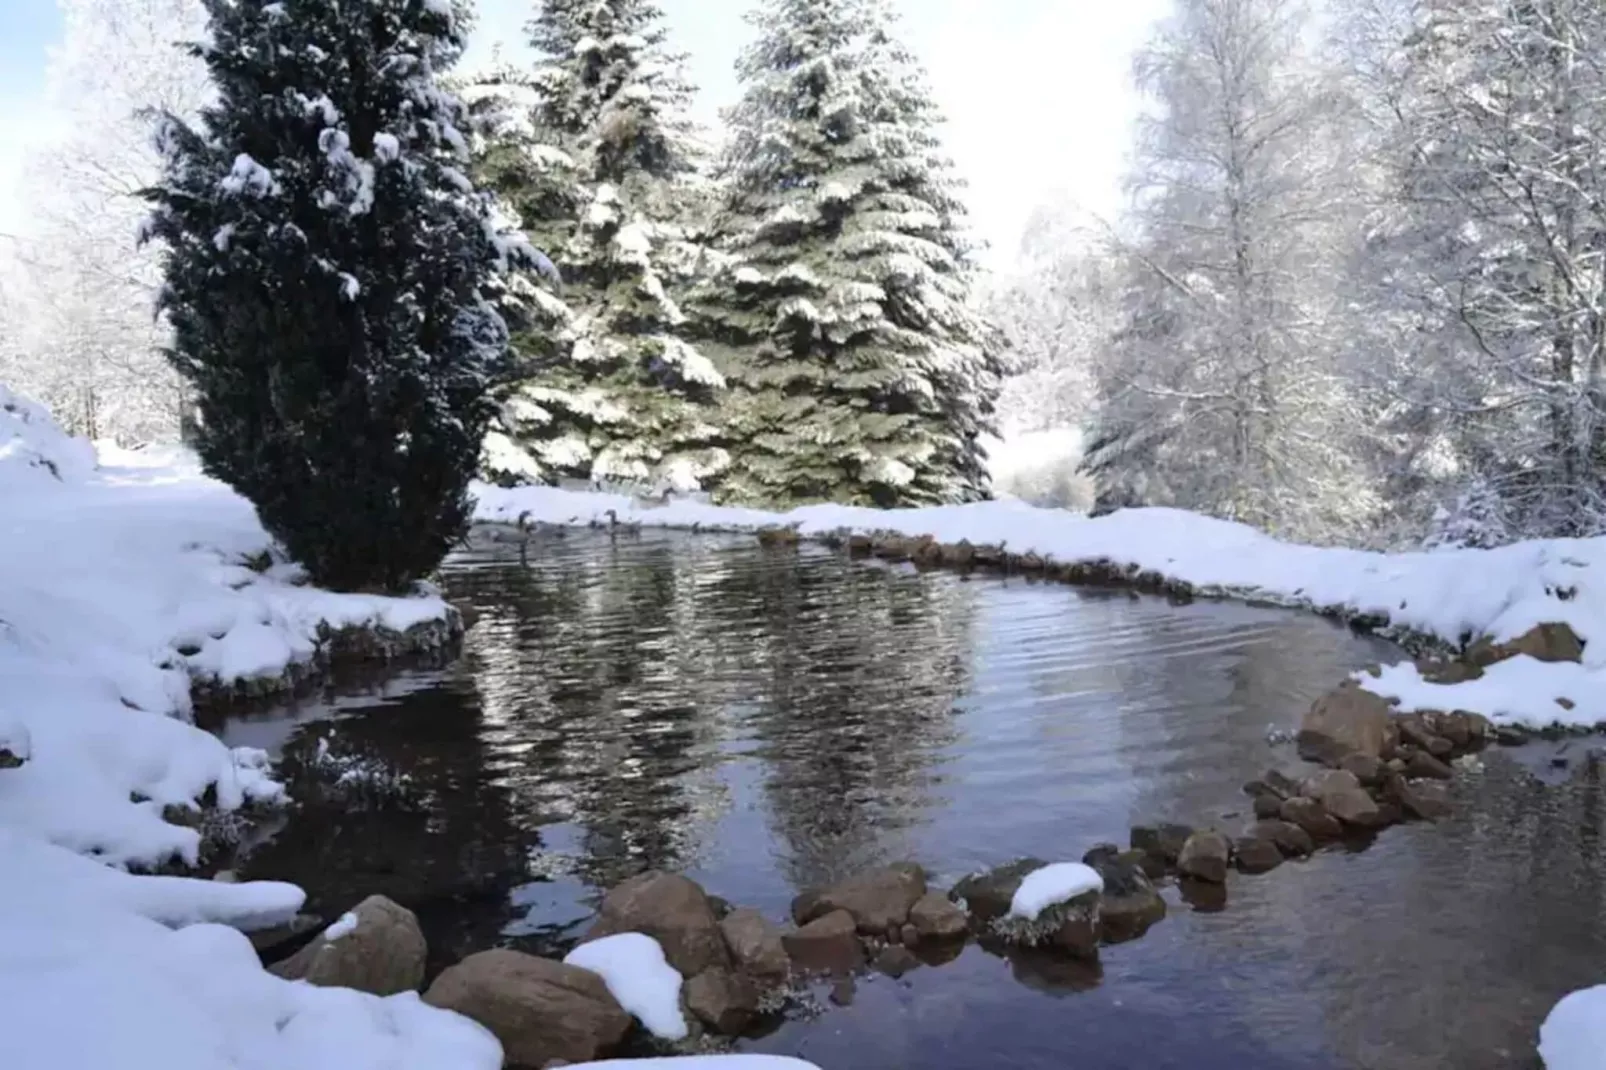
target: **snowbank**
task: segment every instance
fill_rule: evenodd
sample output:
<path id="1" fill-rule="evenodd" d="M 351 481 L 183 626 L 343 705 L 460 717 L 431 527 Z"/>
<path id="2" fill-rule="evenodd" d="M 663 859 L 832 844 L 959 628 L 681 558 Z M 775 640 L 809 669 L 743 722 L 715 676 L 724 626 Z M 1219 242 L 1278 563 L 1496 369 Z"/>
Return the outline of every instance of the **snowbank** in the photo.
<path id="1" fill-rule="evenodd" d="M 659 504 L 625 496 L 539 488 L 480 488 L 477 515 L 482 521 L 526 521 L 556 524 L 618 523 L 714 530 L 750 530 L 768 526 L 791 526 L 808 536 L 846 530 L 933 537 L 940 542 L 1002 545 L 1014 553 L 1032 552 L 1061 563 L 1108 561 L 1188 582 L 1198 594 L 1235 597 L 1387 621 L 1389 628 L 1456 645 L 1472 635 L 1506 641 L 1543 622 L 1566 622 L 1583 640 L 1606 635 L 1606 539 L 1530 541 L 1492 550 L 1451 549 L 1395 554 L 1283 543 L 1247 526 L 1164 508 L 1123 510 L 1097 519 L 1009 500 L 968 505 L 885 511 L 823 504 L 780 514 L 679 501 Z M 1366 687 L 1410 696 L 1428 706 L 1482 711 L 1498 722 L 1602 721 L 1606 694 L 1606 641 L 1587 645 L 1583 666 L 1524 666 L 1525 657 L 1472 682 L 1430 690 L 1410 664 L 1393 667 L 1383 682 L 1365 679 Z M 1560 694 L 1578 705 L 1569 712 L 1553 701 Z"/>
<path id="2" fill-rule="evenodd" d="M 1049 864 L 1033 871 L 1025 876 L 1012 898 L 1009 916 L 1034 921 L 1044 910 L 1090 892 L 1103 891 L 1103 879 L 1095 869 L 1082 863 L 1072 862 Z"/>
<path id="3" fill-rule="evenodd" d="M 401 631 L 447 612 L 439 600 L 339 596 L 301 586 L 295 569 L 264 557 L 269 542 L 249 504 L 200 473 L 182 451 L 118 451 L 98 470 L 89 445 L 64 435 L 40 409 L 0 388 L 0 742 L 21 765 L 0 770 L 0 1061 L 10 1070 L 104 1066 L 198 1070 L 277 1066 L 339 1070 L 494 1070 L 502 1060 L 495 1038 L 462 1018 L 425 1007 L 413 996 L 385 999 L 285 982 L 263 971 L 243 930 L 277 924 L 302 905 L 300 889 L 272 882 L 238 884 L 132 875 L 114 867 L 197 857 L 200 833 L 162 820 L 165 805 L 189 806 L 208 791 L 223 810 L 282 798 L 260 750 L 232 749 L 187 722 L 191 678 L 235 679 L 277 674 L 314 654 L 320 623 L 338 627 L 373 622 Z"/>
<path id="4" fill-rule="evenodd" d="M 565 957 L 564 963 L 597 973 L 621 1007 L 637 1018 L 648 1031 L 658 1038 L 672 1041 L 683 1039 L 688 1035 L 688 1028 L 680 1008 L 682 977 L 667 961 L 659 941 L 648 935 L 631 932 L 604 937 L 578 946 Z"/>
<path id="5" fill-rule="evenodd" d="M 1541 1025 L 1539 1033 L 1539 1054 L 1547 1070 L 1602 1070 L 1606 1065 L 1606 984 L 1571 993 L 1556 1005 Z"/>

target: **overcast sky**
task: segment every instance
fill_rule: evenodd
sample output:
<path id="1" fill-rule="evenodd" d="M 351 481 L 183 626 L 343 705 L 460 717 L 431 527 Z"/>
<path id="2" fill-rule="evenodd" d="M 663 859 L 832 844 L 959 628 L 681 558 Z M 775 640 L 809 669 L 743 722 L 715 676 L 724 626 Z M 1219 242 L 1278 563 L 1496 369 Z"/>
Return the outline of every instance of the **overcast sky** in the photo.
<path id="1" fill-rule="evenodd" d="M 901 36 L 926 65 L 939 104 L 947 118 L 948 149 L 970 186 L 968 199 L 976 234 L 992 246 L 991 262 L 1001 265 L 1013 257 L 1032 210 L 1048 201 L 1067 200 L 1102 215 L 1114 215 L 1121 205 L 1120 185 L 1136 103 L 1128 78 L 1131 55 L 1170 0 L 893 0 L 902 13 Z M 0 232 L 15 228 L 20 218 L 14 187 L 18 158 L 27 142 L 50 124 L 41 102 L 47 49 L 61 33 L 54 0 L 0 0 Z M 732 64 L 750 31 L 742 16 L 753 0 L 659 0 L 668 15 L 674 47 L 691 54 L 691 78 L 700 86 L 699 117 L 710 124 L 737 93 Z M 518 49 L 532 0 L 480 0 L 480 22 L 468 62 L 482 61 L 499 39 Z"/>

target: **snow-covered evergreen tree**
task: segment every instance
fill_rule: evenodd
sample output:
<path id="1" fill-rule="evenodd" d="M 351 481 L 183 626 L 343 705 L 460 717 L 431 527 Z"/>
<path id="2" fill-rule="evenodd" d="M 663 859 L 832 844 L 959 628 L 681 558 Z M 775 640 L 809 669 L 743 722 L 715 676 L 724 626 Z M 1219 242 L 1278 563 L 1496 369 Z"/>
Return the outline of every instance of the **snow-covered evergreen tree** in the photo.
<path id="1" fill-rule="evenodd" d="M 522 121 L 507 121 L 477 161 L 480 180 L 506 200 L 533 239 L 552 251 L 570 316 L 562 337 L 544 332 L 537 346 L 516 335 L 523 379 L 503 405 L 501 426 L 486 443 L 490 475 L 505 481 L 554 481 L 563 477 L 697 489 L 725 467 L 713 406 L 726 383 L 713 364 L 688 341 L 679 296 L 697 268 L 700 253 L 688 236 L 687 219 L 700 151 L 687 111 L 693 90 L 681 73 L 682 58 L 668 51 L 662 11 L 651 0 L 545 0 L 530 24 L 531 43 L 541 59 L 529 74 L 504 71 L 485 92 L 505 118 L 523 111 Z"/>
<path id="2" fill-rule="evenodd" d="M 208 472 L 232 485 L 255 504 L 264 524 L 319 583 L 341 589 L 398 590 L 432 570 L 463 532 L 471 511 L 467 490 L 492 411 L 490 389 L 506 363 L 507 331 L 485 291 L 498 268 L 530 253 L 522 238 L 498 231 L 488 201 L 467 180 L 462 105 L 435 80 L 461 54 L 462 34 L 448 0 L 208 0 L 209 40 L 196 48 L 216 83 L 218 96 L 194 126 L 165 115 L 157 133 L 165 164 L 162 181 L 146 194 L 155 206 L 147 230 L 165 244 L 163 304 L 175 328 L 172 363 L 198 394 L 202 418 L 197 447 Z"/>
<path id="3" fill-rule="evenodd" d="M 936 111 L 916 64 L 891 36 L 891 15 L 881 0 L 769 0 L 753 15 L 759 37 L 738 63 L 744 96 L 729 115 L 731 142 L 721 167 L 725 195 L 719 234 L 723 264 L 699 302 L 699 324 L 710 340 L 705 346 L 732 383 L 728 423 L 734 459 L 721 494 L 731 500 L 778 504 L 819 499 L 889 506 L 972 500 L 986 495 L 985 458 L 978 440 L 989 428 L 1001 369 L 996 332 L 971 308 L 971 279 L 956 180 L 939 149 Z"/>

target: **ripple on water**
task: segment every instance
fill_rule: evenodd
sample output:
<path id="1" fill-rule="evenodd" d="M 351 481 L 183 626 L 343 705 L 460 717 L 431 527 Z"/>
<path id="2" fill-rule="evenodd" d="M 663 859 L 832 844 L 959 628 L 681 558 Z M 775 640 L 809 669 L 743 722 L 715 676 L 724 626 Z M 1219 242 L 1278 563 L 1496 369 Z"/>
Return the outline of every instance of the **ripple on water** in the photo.
<path id="1" fill-rule="evenodd" d="M 448 566 L 447 589 L 478 612 L 462 662 L 443 672 L 405 675 L 368 694 L 232 722 L 225 736 L 275 750 L 301 808 L 245 869 L 305 884 L 315 908 L 332 915 L 375 890 L 416 908 L 429 933 L 436 966 L 496 941 L 553 953 L 584 931 L 598 889 L 653 866 L 686 872 L 726 898 L 783 917 L 795 892 L 879 862 L 913 857 L 944 879 L 1024 854 L 1073 859 L 1098 840 L 1123 841 L 1132 822 L 1173 819 L 1234 829 L 1248 814 L 1240 784 L 1290 754 L 1265 742 L 1345 673 L 1388 654 L 1386 648 L 1310 616 L 1230 605 L 1173 606 L 1153 598 L 852 563 L 818 549 L 769 550 L 745 540 L 655 532 L 621 540 L 583 531 L 532 543 L 527 567 L 503 547 L 465 552 Z M 1024 955 L 1005 961 L 972 946 L 955 963 L 864 983 L 854 1004 L 750 1042 L 755 1049 L 799 1053 L 833 1070 L 927 1067 L 1455 1070 L 1532 1069 L 1536 1022 L 1564 990 L 1606 979 L 1606 879 L 1600 841 L 1602 790 L 1590 769 L 1550 786 L 1497 752 L 1444 824 L 1392 829 L 1364 853 L 1334 852 L 1230 885 L 1226 910 L 1196 913 L 1169 891 L 1173 914 L 1140 941 L 1108 949 L 1098 969 Z"/>

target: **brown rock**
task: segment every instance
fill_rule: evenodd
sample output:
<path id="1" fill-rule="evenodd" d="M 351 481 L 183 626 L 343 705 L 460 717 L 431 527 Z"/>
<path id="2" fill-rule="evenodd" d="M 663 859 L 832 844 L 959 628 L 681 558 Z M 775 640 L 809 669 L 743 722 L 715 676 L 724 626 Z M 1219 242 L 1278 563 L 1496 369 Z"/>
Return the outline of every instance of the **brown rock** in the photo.
<path id="1" fill-rule="evenodd" d="M 1345 756 L 1339 763 L 1339 769 L 1353 775 L 1361 786 L 1370 787 L 1380 784 L 1387 767 L 1379 757 L 1358 753 Z"/>
<path id="2" fill-rule="evenodd" d="M 968 919 L 965 912 L 945 896 L 936 892 L 928 892 L 910 907 L 909 921 L 922 939 L 947 939 L 963 936 L 968 930 Z"/>
<path id="3" fill-rule="evenodd" d="M 1036 858 L 1024 858 L 980 874 L 969 876 L 958 882 L 949 894 L 950 899 L 964 904 L 965 908 L 978 922 L 987 923 L 1008 913 L 1015 894 L 1025 876 L 1047 864 Z"/>
<path id="4" fill-rule="evenodd" d="M 1408 778 L 1425 778 L 1447 780 L 1452 778 L 1453 773 L 1450 767 L 1439 758 L 1418 750 L 1410 756 L 1407 762 L 1405 774 Z"/>
<path id="5" fill-rule="evenodd" d="M 1436 820 L 1448 815 L 1451 811 L 1448 790 L 1443 781 L 1429 780 L 1408 781 L 1404 776 L 1393 775 L 1385 783 L 1382 793 L 1385 799 L 1399 808 L 1405 814 L 1422 820 Z"/>
<path id="6" fill-rule="evenodd" d="M 1317 841 L 1337 839 L 1342 836 L 1342 825 L 1315 800 L 1302 797 L 1285 800 L 1281 810 L 1281 819 L 1296 825 L 1308 833 Z"/>
<path id="7" fill-rule="evenodd" d="M 1306 781 L 1305 794 L 1319 803 L 1330 814 L 1346 824 L 1364 828 L 1381 827 L 1382 821 L 1377 805 L 1353 773 L 1345 770 L 1329 770 L 1313 776 Z"/>
<path id="8" fill-rule="evenodd" d="M 1175 866 L 1187 841 L 1195 831 L 1187 825 L 1168 823 L 1157 826 L 1136 826 L 1132 828 L 1129 841 L 1132 847 L 1164 861 L 1167 866 Z"/>
<path id="9" fill-rule="evenodd" d="M 462 1014 L 489 1029 L 501 1041 L 508 1064 L 543 1067 L 555 1059 L 586 1063 L 619 1043 L 631 1027 L 632 1017 L 620 1007 L 599 976 L 584 969 L 506 949 L 494 949 L 472 955 L 441 973 L 424 996 L 425 1003 Z"/>
<path id="10" fill-rule="evenodd" d="M 1057 916 L 1060 922 L 1048 942 L 1055 947 L 1078 959 L 1097 959 L 1101 927 L 1101 898 L 1099 892 L 1091 892 L 1053 907 L 1043 913 L 1042 917 Z"/>
<path id="11" fill-rule="evenodd" d="M 1283 800 L 1274 795 L 1256 795 L 1253 801 L 1253 814 L 1258 819 L 1276 818 L 1280 813 Z"/>
<path id="12" fill-rule="evenodd" d="M 1134 859 L 1118 855 L 1114 857 L 1101 857 L 1090 863 L 1100 874 L 1105 886 L 1099 903 L 1100 939 L 1106 943 L 1119 943 L 1139 937 L 1167 914 L 1166 905 L 1146 873 Z"/>
<path id="13" fill-rule="evenodd" d="M 944 565 L 959 567 L 967 567 L 973 563 L 976 555 L 975 549 L 968 540 L 962 540 L 955 544 L 944 544 L 941 549 L 941 560 Z"/>
<path id="14" fill-rule="evenodd" d="M 638 932 L 654 937 L 663 948 L 667 961 L 685 977 L 694 977 L 712 966 L 729 967 L 730 959 L 716 914 L 707 894 L 696 882 L 678 874 L 650 871 L 622 883 L 607 893 L 600 907 L 598 919 L 585 936 L 586 941 L 625 932 Z"/>
<path id="15" fill-rule="evenodd" d="M 1334 766 L 1350 753 L 1359 753 L 1381 758 L 1391 749 L 1396 731 L 1392 722 L 1390 707 L 1385 699 L 1360 687 L 1353 681 L 1347 681 L 1339 688 L 1317 700 L 1303 718 L 1295 740 L 1301 758 Z"/>
<path id="16" fill-rule="evenodd" d="M 912 949 L 919 946 L 921 940 L 919 932 L 913 924 L 905 924 L 900 931 L 900 943 L 904 946 Z"/>
<path id="17" fill-rule="evenodd" d="M 853 970 L 863 964 L 864 951 L 857 935 L 857 927 L 852 915 L 844 910 L 838 910 L 808 923 L 795 931 L 782 935 L 783 944 L 793 964 L 804 971 L 840 973 Z"/>
<path id="18" fill-rule="evenodd" d="M 1248 836 L 1235 840 L 1233 846 L 1234 862 L 1240 871 L 1249 874 L 1263 873 L 1275 868 L 1283 862 L 1283 852 L 1273 841 L 1255 836 Z"/>
<path id="19" fill-rule="evenodd" d="M 734 962 L 761 985 L 785 984 L 790 970 L 790 960 L 783 944 L 781 931 L 758 912 L 750 909 L 736 909 L 729 914 L 718 924 Z"/>
<path id="20" fill-rule="evenodd" d="M 328 925 L 324 920 L 316 916 L 298 913 L 287 922 L 264 929 L 248 932 L 247 936 L 263 962 L 268 965 L 279 961 L 299 950 L 314 938 L 314 934 Z"/>
<path id="21" fill-rule="evenodd" d="M 802 912 L 794 915 L 799 924 L 805 924 L 834 911 L 843 910 L 852 915 L 860 932 L 882 936 L 890 927 L 899 926 L 909 920 L 910 909 L 927 891 L 926 878 L 923 870 L 914 864 L 899 864 L 866 873 L 808 896 Z"/>
<path id="22" fill-rule="evenodd" d="M 1283 820 L 1268 820 L 1257 822 L 1250 834 L 1274 844 L 1283 855 L 1290 857 L 1303 857 L 1312 854 L 1315 849 L 1315 841 L 1309 833 L 1298 825 Z"/>
<path id="23" fill-rule="evenodd" d="M 268 968 L 276 975 L 289 980 L 302 980 L 318 986 L 346 987 L 381 996 L 416 990 L 423 983 L 427 953 L 425 940 L 415 915 L 384 896 L 371 896 L 353 908 L 357 926 L 334 940 L 320 935 L 290 957 Z"/>
<path id="24" fill-rule="evenodd" d="M 686 982 L 683 993 L 687 1009 L 711 1030 L 725 1036 L 739 1035 L 758 1013 L 759 993 L 752 981 L 742 974 L 716 967 L 707 970 Z"/>
<path id="25" fill-rule="evenodd" d="M 1262 779 L 1263 783 L 1282 800 L 1299 796 L 1300 792 L 1300 785 L 1296 780 L 1288 775 L 1277 770 L 1268 770 Z"/>
<path id="26" fill-rule="evenodd" d="M 836 980 L 831 989 L 828 997 L 832 1003 L 838 1006 L 847 1007 L 854 1003 L 856 996 L 856 985 L 854 979 L 850 976 L 842 976 Z"/>
<path id="27" fill-rule="evenodd" d="M 1568 623 L 1541 623 L 1517 638 L 1498 644 L 1486 638 L 1478 640 L 1468 648 L 1465 660 L 1482 667 L 1520 655 L 1525 655 L 1544 662 L 1581 661 L 1583 645 Z"/>
<path id="28" fill-rule="evenodd" d="M 874 970 L 896 979 L 922 965 L 921 961 L 913 952 L 901 946 L 889 945 L 878 953 L 872 964 Z"/>
<path id="29" fill-rule="evenodd" d="M 1179 873 L 1185 876 L 1213 883 L 1225 882 L 1231 852 L 1230 843 L 1223 834 L 1213 831 L 1202 831 L 1190 836 L 1184 845 L 1178 859 L 1177 866 Z"/>

